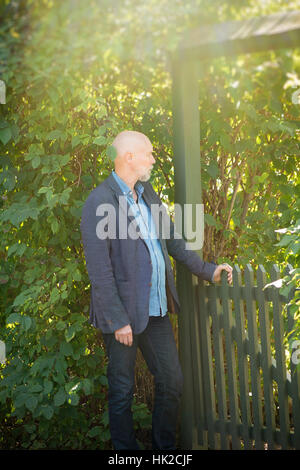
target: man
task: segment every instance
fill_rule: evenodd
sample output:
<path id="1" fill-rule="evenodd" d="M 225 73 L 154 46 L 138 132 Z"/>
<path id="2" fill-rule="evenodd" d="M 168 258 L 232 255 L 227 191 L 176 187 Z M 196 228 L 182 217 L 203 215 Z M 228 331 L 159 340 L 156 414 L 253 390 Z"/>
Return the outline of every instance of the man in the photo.
<path id="1" fill-rule="evenodd" d="M 152 421 L 152 443 L 154 449 L 175 449 L 176 422 L 182 387 L 182 374 L 171 324 L 167 313 L 179 313 L 179 305 L 169 254 L 178 261 L 183 263 L 196 275 L 209 281 L 220 281 L 222 269 L 228 271 L 228 281 L 232 283 L 232 268 L 227 264 L 219 265 L 203 262 L 195 252 L 188 249 L 183 239 L 175 237 L 173 223 L 165 212 L 164 219 L 169 221 L 170 233 L 168 238 L 161 235 L 161 228 L 151 213 L 151 206 L 163 207 L 162 202 L 148 181 L 155 161 L 151 142 L 144 134 L 132 131 L 123 131 L 114 139 L 113 146 L 116 150 L 115 169 L 110 176 L 90 193 L 83 208 L 81 227 L 86 263 L 91 285 L 90 323 L 101 329 L 108 357 L 108 393 L 111 439 L 115 449 L 139 449 L 134 433 L 131 408 L 134 386 L 134 371 L 137 348 L 139 347 L 148 366 L 154 377 L 155 397 Z M 127 232 L 124 237 L 124 221 Z"/>

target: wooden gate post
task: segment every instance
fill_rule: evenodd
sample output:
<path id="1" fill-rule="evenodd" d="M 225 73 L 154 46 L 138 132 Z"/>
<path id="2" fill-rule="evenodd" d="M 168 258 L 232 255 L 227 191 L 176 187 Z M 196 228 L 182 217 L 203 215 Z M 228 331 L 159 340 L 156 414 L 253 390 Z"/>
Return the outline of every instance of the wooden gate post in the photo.
<path id="1" fill-rule="evenodd" d="M 173 119 L 174 151 L 175 187 L 175 202 L 181 204 L 183 216 L 185 203 L 202 203 L 201 188 L 200 136 L 199 94 L 197 64 L 191 61 L 186 62 L 179 57 L 174 56 L 172 64 L 173 82 Z M 196 449 L 203 438 L 202 423 L 204 416 L 203 393 L 199 339 L 196 326 L 197 308 L 195 307 L 194 286 L 198 279 L 190 273 L 185 267 L 177 265 L 177 284 L 181 305 L 181 311 L 178 319 L 179 327 L 179 354 L 184 376 L 184 383 L 181 412 L 181 446 L 185 449 Z M 198 254 L 202 257 L 202 249 Z"/>

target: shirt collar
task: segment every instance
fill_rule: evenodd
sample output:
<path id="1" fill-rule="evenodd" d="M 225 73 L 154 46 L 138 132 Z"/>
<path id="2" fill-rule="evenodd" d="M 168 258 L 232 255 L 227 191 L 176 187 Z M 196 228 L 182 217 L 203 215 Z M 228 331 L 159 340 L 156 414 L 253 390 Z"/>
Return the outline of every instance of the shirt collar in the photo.
<path id="1" fill-rule="evenodd" d="M 112 172 L 113 176 L 119 185 L 124 195 L 129 196 L 127 195 L 133 196 L 133 194 L 131 190 L 128 186 L 123 179 L 120 178 L 114 170 Z M 144 186 L 138 181 L 137 181 L 134 187 L 139 196 L 140 196 L 143 194 L 144 190 Z"/>

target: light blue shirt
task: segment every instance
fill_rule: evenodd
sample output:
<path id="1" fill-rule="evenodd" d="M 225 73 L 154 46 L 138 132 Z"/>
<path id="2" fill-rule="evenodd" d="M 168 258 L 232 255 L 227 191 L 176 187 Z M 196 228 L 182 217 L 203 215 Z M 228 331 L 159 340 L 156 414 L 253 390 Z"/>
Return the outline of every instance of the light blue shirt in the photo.
<path id="1" fill-rule="evenodd" d="M 126 183 L 113 170 L 112 174 L 119 185 L 121 190 L 126 197 L 131 209 L 133 215 L 139 227 L 141 235 L 145 242 L 149 250 L 152 266 L 152 270 L 151 285 L 149 303 L 149 316 L 164 316 L 167 312 L 167 302 L 165 280 L 165 262 L 159 238 L 158 239 L 155 224 L 150 209 L 144 200 L 142 195 L 144 190 L 143 184 L 137 182 L 135 188 L 138 198 L 136 203 L 133 197 L 133 193 Z"/>

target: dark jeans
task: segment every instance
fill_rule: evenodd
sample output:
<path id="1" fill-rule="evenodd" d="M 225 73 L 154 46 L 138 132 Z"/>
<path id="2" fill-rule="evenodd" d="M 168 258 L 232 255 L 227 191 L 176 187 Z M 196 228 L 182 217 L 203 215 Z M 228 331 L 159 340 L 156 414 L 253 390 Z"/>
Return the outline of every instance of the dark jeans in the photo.
<path id="1" fill-rule="evenodd" d="M 115 340 L 114 334 L 103 334 L 104 340 L 109 361 L 107 373 L 109 387 L 108 394 L 110 430 L 114 449 L 139 449 L 135 436 L 131 409 L 134 387 L 134 372 L 137 348 L 139 347 L 150 371 L 154 377 L 155 391 L 154 408 L 152 418 L 152 441 L 153 449 L 175 449 L 176 428 L 177 418 L 182 388 L 183 378 L 171 323 L 168 314 L 163 317 L 150 317 L 147 327 L 141 334 L 133 335 L 133 345 L 129 347 Z"/>

